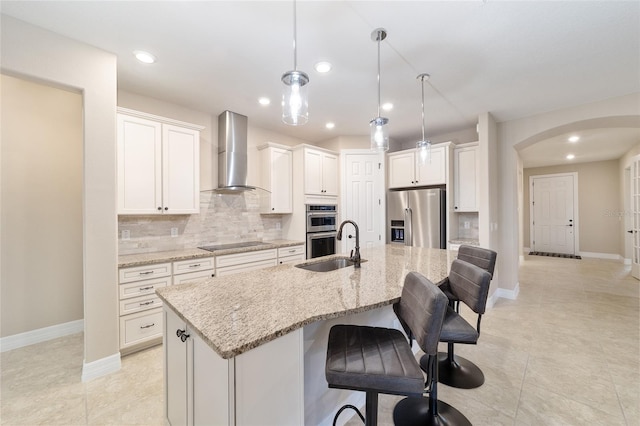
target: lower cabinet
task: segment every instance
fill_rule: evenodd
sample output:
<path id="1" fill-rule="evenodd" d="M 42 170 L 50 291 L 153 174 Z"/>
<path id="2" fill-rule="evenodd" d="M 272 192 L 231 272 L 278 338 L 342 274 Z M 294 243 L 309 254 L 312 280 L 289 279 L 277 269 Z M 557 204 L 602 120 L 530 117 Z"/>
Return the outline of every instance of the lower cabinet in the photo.
<path id="1" fill-rule="evenodd" d="M 164 317 L 165 415 L 170 425 L 299 425 L 304 424 L 304 380 L 302 328 L 231 359 L 222 359 L 169 308 L 164 307 Z"/>
<path id="2" fill-rule="evenodd" d="M 217 275 L 221 277 L 230 275 L 236 273 L 260 269 L 277 265 L 277 249 L 268 249 L 241 253 L 217 256 L 215 260 Z"/>
<path id="3" fill-rule="evenodd" d="M 284 247 L 278 248 L 278 264 L 293 264 L 305 261 L 306 259 L 305 253 L 305 249 L 304 245 L 297 245 L 299 246 Z"/>

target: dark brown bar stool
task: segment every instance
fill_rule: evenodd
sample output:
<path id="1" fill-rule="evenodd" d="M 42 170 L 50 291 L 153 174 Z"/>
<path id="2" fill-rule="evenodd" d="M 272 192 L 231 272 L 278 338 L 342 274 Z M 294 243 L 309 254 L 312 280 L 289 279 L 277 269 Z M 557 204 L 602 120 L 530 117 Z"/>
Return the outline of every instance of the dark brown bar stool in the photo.
<path id="1" fill-rule="evenodd" d="M 450 276 L 440 283 L 440 287 L 449 299 L 449 306 L 441 334 L 440 341 L 447 342 L 448 349 L 447 353 L 438 353 L 438 373 L 440 382 L 456 388 L 469 389 L 481 386 L 484 382 L 484 374 L 473 362 L 454 354 L 454 343 L 477 344 L 480 333 L 480 325 L 482 316 L 485 312 L 489 286 L 495 266 L 497 254 L 491 250 L 469 246 L 461 246 L 458 257 L 452 265 Z M 459 306 L 460 300 L 472 309 L 478 316 L 475 328 L 459 315 Z M 429 370 L 428 358 L 424 357 L 419 361 L 424 371 Z"/>
<path id="2" fill-rule="evenodd" d="M 366 392 L 366 401 L 364 421 L 367 426 L 377 425 L 378 394 L 412 395 L 411 399 L 428 401 L 422 397 L 424 390 L 424 376 L 407 340 L 403 333 L 395 329 L 350 325 L 337 325 L 332 327 L 329 335 L 325 373 L 329 388 L 347 389 Z M 413 333 L 422 350 L 436 356 L 440 332 L 449 300 L 440 289 L 421 275 L 412 272 L 407 275 L 400 300 L 394 307 Z M 334 419 L 334 426 L 339 415 L 346 406 L 340 409 Z M 360 412 L 354 406 L 349 406 L 357 411 L 362 419 Z"/>

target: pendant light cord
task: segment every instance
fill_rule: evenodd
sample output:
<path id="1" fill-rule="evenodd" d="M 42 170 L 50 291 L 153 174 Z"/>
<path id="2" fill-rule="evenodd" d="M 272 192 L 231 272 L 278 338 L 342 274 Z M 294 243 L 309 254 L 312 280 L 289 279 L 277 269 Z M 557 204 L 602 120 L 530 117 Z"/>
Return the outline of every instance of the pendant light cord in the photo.
<path id="1" fill-rule="evenodd" d="M 421 78 L 422 94 L 422 141 L 425 141 L 425 117 L 424 98 L 424 76 Z"/>
<path id="2" fill-rule="evenodd" d="M 293 47 L 294 65 L 293 70 L 297 72 L 297 37 L 296 8 L 296 1 L 294 0 L 293 3 L 293 36 Z"/>
<path id="3" fill-rule="evenodd" d="M 380 47 L 381 37 L 382 35 L 380 31 L 378 31 L 378 41 L 377 45 L 378 49 L 378 61 L 377 65 L 378 69 L 378 74 L 377 78 L 378 82 L 378 100 L 377 113 L 377 117 L 380 117 L 380 110 L 381 96 L 380 69 Z"/>

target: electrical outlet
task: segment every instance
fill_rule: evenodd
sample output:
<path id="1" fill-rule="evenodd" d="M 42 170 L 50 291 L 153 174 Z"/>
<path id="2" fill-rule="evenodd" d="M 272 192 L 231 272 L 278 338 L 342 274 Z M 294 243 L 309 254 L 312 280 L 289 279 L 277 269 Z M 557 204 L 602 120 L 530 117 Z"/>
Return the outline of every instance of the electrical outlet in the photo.
<path id="1" fill-rule="evenodd" d="M 275 226 L 276 230 L 280 230 L 281 228 L 281 224 L 280 222 L 276 222 Z"/>
<path id="2" fill-rule="evenodd" d="M 172 227 L 170 233 L 171 237 L 177 237 L 178 235 L 178 228 L 176 227 Z"/>
<path id="3" fill-rule="evenodd" d="M 464 224 L 464 229 L 469 229 L 470 227 L 470 223 L 469 221 L 465 221 Z"/>
<path id="4" fill-rule="evenodd" d="M 129 240 L 130 238 L 130 230 L 122 230 L 121 235 L 121 239 L 124 240 Z"/>

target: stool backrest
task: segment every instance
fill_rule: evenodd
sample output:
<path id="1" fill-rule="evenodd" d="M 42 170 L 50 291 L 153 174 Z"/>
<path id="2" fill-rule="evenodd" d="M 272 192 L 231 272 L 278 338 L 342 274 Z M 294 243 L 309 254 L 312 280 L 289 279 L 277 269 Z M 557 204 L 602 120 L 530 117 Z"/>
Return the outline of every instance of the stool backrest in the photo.
<path id="1" fill-rule="evenodd" d="M 399 318 L 411 331 L 419 346 L 426 354 L 435 355 L 437 351 L 440 334 L 448 303 L 448 299 L 438 287 L 422 275 L 415 272 L 411 272 L 406 276 L 400 301 L 394 307 Z"/>
<path id="2" fill-rule="evenodd" d="M 497 254 L 495 251 L 479 247 L 466 245 L 460 245 L 457 258 L 477 266 L 488 271 L 493 277 L 496 262 Z"/>
<path id="3" fill-rule="evenodd" d="M 488 271 L 476 265 L 457 259 L 452 262 L 450 273 L 448 278 L 450 289 L 457 299 L 463 302 L 467 305 L 476 313 L 482 315 L 485 311 L 490 282 L 492 277 Z"/>

